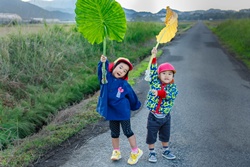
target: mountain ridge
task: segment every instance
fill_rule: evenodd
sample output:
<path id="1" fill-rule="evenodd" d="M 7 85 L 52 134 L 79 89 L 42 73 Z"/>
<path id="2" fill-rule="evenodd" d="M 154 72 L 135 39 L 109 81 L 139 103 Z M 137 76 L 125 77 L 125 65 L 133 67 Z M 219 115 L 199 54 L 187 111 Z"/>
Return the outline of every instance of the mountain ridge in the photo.
<path id="1" fill-rule="evenodd" d="M 55 19 L 58 19 L 62 21 L 67 20 L 74 20 L 75 15 L 59 11 L 49 11 L 37 6 L 27 2 L 24 2 L 20 0 L 1 0 L 0 3 L 0 13 L 11 13 L 19 15 L 23 20 L 30 20 L 33 18 Z"/>

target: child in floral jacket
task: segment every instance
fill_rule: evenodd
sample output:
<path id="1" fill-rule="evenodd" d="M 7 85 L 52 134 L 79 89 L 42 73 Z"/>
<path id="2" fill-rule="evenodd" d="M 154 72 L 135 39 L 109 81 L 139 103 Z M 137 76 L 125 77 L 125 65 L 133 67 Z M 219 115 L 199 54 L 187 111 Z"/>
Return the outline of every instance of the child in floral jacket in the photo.
<path id="1" fill-rule="evenodd" d="M 147 129 L 147 135 L 146 142 L 148 145 L 150 151 L 148 161 L 151 162 L 157 162 L 156 153 L 154 149 L 154 144 L 157 138 L 157 134 L 159 134 L 159 139 L 161 142 L 163 151 L 162 152 L 162 156 L 168 159 L 175 159 L 176 157 L 170 151 L 168 146 L 170 137 L 170 127 L 171 117 L 170 113 L 174 103 L 174 101 L 178 93 L 176 85 L 174 82 L 174 75 L 176 72 L 174 66 L 169 63 L 162 63 L 157 69 L 157 64 L 156 55 L 157 51 L 155 47 L 151 50 L 153 57 L 150 69 L 150 75 L 151 79 L 150 84 L 150 90 L 147 97 L 147 107 L 150 111 L 148 116 Z"/>

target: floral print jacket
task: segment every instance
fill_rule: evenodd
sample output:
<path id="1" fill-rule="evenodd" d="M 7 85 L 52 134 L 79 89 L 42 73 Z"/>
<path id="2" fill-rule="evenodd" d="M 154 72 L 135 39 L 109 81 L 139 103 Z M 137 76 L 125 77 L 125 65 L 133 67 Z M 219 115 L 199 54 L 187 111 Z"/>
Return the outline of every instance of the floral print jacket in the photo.
<path id="1" fill-rule="evenodd" d="M 165 98 L 162 98 L 161 104 L 160 105 L 159 112 L 162 114 L 168 114 L 171 110 L 174 104 L 174 101 L 178 93 L 178 91 L 176 85 L 177 84 L 172 83 L 171 84 L 167 84 L 164 88 L 167 94 Z M 150 86 L 150 90 L 161 90 L 161 84 L 162 86 L 160 79 L 158 78 L 157 67 L 156 59 L 155 57 L 152 61 L 152 63 L 150 69 L 150 73 L 151 81 L 149 82 Z M 150 91 L 148 92 L 147 101 L 147 108 L 151 111 L 155 111 L 158 105 L 160 98 L 159 96 L 154 96 L 154 94 Z"/>

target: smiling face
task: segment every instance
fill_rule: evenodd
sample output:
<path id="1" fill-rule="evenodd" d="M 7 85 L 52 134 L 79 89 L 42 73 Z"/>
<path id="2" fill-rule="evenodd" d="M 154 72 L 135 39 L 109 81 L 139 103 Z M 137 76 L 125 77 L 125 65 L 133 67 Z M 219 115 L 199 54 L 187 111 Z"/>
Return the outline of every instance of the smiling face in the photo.
<path id="1" fill-rule="evenodd" d="M 166 84 L 170 83 L 173 79 L 174 78 L 174 74 L 173 71 L 164 71 L 159 74 L 159 79 L 160 79 L 162 83 Z"/>
<path id="2" fill-rule="evenodd" d="M 124 77 L 129 71 L 129 66 L 125 63 L 121 62 L 113 69 L 112 74 L 115 78 L 124 78 Z"/>

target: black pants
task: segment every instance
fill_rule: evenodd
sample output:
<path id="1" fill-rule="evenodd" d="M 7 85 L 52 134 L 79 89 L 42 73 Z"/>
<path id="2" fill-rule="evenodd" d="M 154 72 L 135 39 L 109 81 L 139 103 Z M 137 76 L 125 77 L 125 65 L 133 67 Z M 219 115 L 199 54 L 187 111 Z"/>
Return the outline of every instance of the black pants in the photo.
<path id="1" fill-rule="evenodd" d="M 109 125 L 111 132 L 111 137 L 114 138 L 119 138 L 120 134 L 120 125 L 121 125 L 124 135 L 128 138 L 134 135 L 133 130 L 132 132 L 131 127 L 130 120 L 112 121 L 114 120 L 110 121 L 109 120 Z"/>

